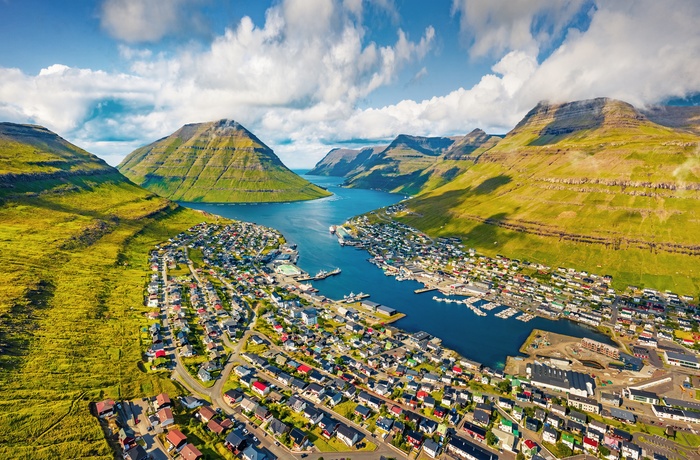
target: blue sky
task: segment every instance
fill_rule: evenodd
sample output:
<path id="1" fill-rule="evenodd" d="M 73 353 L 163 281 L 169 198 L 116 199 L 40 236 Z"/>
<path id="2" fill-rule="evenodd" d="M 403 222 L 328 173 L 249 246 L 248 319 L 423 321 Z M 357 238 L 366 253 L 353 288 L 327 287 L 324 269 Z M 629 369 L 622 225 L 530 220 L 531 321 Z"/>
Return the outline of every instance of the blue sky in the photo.
<path id="1" fill-rule="evenodd" d="M 74 1 L 2 0 L 0 4 L 0 39 L 5 45 L 0 52 L 0 120 L 42 124 L 114 165 L 135 148 L 173 132 L 184 123 L 232 118 L 242 123 L 273 148 L 289 167 L 310 167 L 334 145 L 386 141 L 403 132 L 420 135 L 461 135 L 478 127 L 494 133 L 508 132 L 539 100 L 561 101 L 610 96 L 641 106 L 697 95 L 700 91 L 700 2 L 689 0 L 558 0 L 459 0 L 426 2 L 417 0 L 119 0 Z"/>

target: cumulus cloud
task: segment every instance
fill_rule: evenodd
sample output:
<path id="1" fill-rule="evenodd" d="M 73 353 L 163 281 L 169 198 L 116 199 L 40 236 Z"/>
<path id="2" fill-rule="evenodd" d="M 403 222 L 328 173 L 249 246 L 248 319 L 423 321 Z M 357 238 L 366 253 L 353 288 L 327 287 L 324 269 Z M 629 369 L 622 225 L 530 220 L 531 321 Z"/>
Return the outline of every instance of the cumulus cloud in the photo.
<path id="1" fill-rule="evenodd" d="M 313 3 L 302 0 L 285 0 L 269 9 L 261 25 L 246 17 L 202 49 L 184 49 L 171 55 L 153 54 L 146 48 L 121 46 L 120 54 L 131 65 L 128 73 L 115 73 L 53 65 L 32 76 L 15 69 L 0 68 L 0 116 L 8 120 L 39 123 L 115 162 L 137 146 L 171 133 L 184 123 L 230 118 L 240 121 L 274 149 L 289 166 L 307 166 L 319 159 L 337 142 L 358 139 L 387 140 L 401 133 L 424 135 L 449 135 L 468 132 L 477 126 L 493 133 L 505 133 L 540 100 L 562 101 L 609 95 L 641 106 L 700 92 L 700 33 L 695 22 L 700 16 L 700 3 L 691 0 L 602 2 L 590 11 L 590 21 L 585 31 L 570 27 L 571 11 L 588 7 L 582 2 L 554 2 L 568 5 L 551 11 L 550 2 L 528 1 L 531 7 L 522 21 L 503 4 L 500 20 L 467 2 L 455 2 L 457 12 L 472 8 L 466 24 L 480 16 L 495 27 L 493 33 L 474 25 L 472 54 L 494 53 L 493 67 L 475 84 L 421 101 L 405 100 L 383 107 L 359 108 L 376 89 L 395 83 L 401 69 L 424 58 L 433 47 L 437 30 L 428 26 L 421 36 L 411 36 L 397 27 L 394 41 L 380 44 L 369 41 L 359 16 L 368 2 L 341 0 Z M 543 58 L 541 50 L 557 34 L 557 48 Z M 415 79 L 441 71 L 425 66 L 416 74 Z"/>
<path id="2" fill-rule="evenodd" d="M 202 25 L 198 15 L 192 15 L 193 11 L 187 7 L 199 0 L 104 0 L 101 7 L 100 14 L 101 27 L 115 38 L 128 42 L 154 42 L 176 31 L 183 26 L 201 28 Z"/>
<path id="3" fill-rule="evenodd" d="M 471 43 L 469 51 L 472 56 L 479 57 L 490 54 L 501 55 L 512 50 L 521 50 L 536 54 L 542 44 L 547 44 L 560 35 L 585 4 L 590 3 L 585 0 L 520 0 L 516 1 L 508 0 L 453 0 L 452 13 L 460 15 L 460 26 L 463 34 Z"/>

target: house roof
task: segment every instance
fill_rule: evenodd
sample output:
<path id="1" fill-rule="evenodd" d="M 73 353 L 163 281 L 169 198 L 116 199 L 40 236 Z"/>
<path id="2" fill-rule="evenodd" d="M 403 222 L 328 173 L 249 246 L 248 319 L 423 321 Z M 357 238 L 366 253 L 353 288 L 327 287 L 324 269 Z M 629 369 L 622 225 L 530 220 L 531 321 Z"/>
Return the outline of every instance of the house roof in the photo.
<path id="1" fill-rule="evenodd" d="M 202 406 L 199 410 L 198 412 L 202 420 L 207 421 L 214 417 L 216 414 L 215 410 L 211 408 L 213 407 L 207 406 Z"/>
<path id="2" fill-rule="evenodd" d="M 173 414 L 171 409 L 167 407 L 162 409 L 157 412 L 157 415 L 161 423 L 162 423 L 168 420 L 173 419 Z"/>
<path id="3" fill-rule="evenodd" d="M 168 432 L 166 436 L 166 440 L 176 447 L 180 446 L 181 442 L 186 442 L 187 438 L 179 429 L 173 429 Z"/>
<path id="4" fill-rule="evenodd" d="M 202 457 L 201 451 L 196 447 L 193 444 L 189 443 L 181 450 L 180 455 L 183 460 L 196 460 Z"/>
<path id="5" fill-rule="evenodd" d="M 259 389 L 257 390 L 265 391 L 268 387 L 266 384 L 260 381 L 257 381 L 252 384 L 253 387 Z"/>
<path id="6" fill-rule="evenodd" d="M 166 393 L 162 393 L 156 396 L 156 403 L 158 407 L 160 407 L 167 404 L 171 404 L 171 401 L 169 397 Z"/>

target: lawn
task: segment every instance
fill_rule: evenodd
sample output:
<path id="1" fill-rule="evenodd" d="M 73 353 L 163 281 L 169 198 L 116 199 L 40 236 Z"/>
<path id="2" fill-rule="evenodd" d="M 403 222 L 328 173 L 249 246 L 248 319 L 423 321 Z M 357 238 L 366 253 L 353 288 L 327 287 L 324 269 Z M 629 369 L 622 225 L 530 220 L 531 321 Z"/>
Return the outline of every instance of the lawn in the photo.
<path id="1" fill-rule="evenodd" d="M 359 404 L 351 400 L 348 400 L 343 402 L 336 405 L 333 410 L 346 418 L 351 419 L 353 418 L 355 409 Z"/>
<path id="2" fill-rule="evenodd" d="M 140 361 L 147 344 L 141 342 L 140 329 L 148 324 L 143 303 L 143 289 L 151 273 L 147 266 L 147 253 L 156 244 L 205 219 L 204 215 L 175 206 L 124 181 L 119 176 L 107 174 L 76 180 L 74 189 L 24 196 L 5 196 L 0 206 L 0 261 L 3 268 L 0 274 L 0 340 L 4 343 L 0 358 L 0 457 L 17 459 L 90 458 L 114 458 L 97 420 L 90 415 L 90 403 L 106 398 L 127 399 L 166 392 L 176 395 L 181 391 L 170 379 L 145 371 Z M 34 184 L 37 189 L 51 186 Z"/>

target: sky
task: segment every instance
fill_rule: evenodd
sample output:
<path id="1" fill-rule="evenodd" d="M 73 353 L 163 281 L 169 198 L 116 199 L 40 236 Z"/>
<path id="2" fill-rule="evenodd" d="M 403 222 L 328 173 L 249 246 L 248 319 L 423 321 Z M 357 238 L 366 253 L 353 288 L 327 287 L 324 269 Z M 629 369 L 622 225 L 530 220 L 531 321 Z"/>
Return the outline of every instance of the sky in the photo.
<path id="1" fill-rule="evenodd" d="M 291 168 L 311 167 L 335 146 L 352 147 L 388 142 L 401 133 L 427 136 L 460 135 L 479 127 L 492 134 L 507 133 L 538 101 L 560 102 L 606 96 L 644 107 L 673 101 L 698 100 L 700 85 L 700 1 L 696 0 L 207 0 L 84 0 L 78 1 L 0 0 L 0 121 L 40 124 L 116 166 L 132 150 L 170 134 L 184 124 L 229 118 L 240 122 L 270 147 Z"/>

